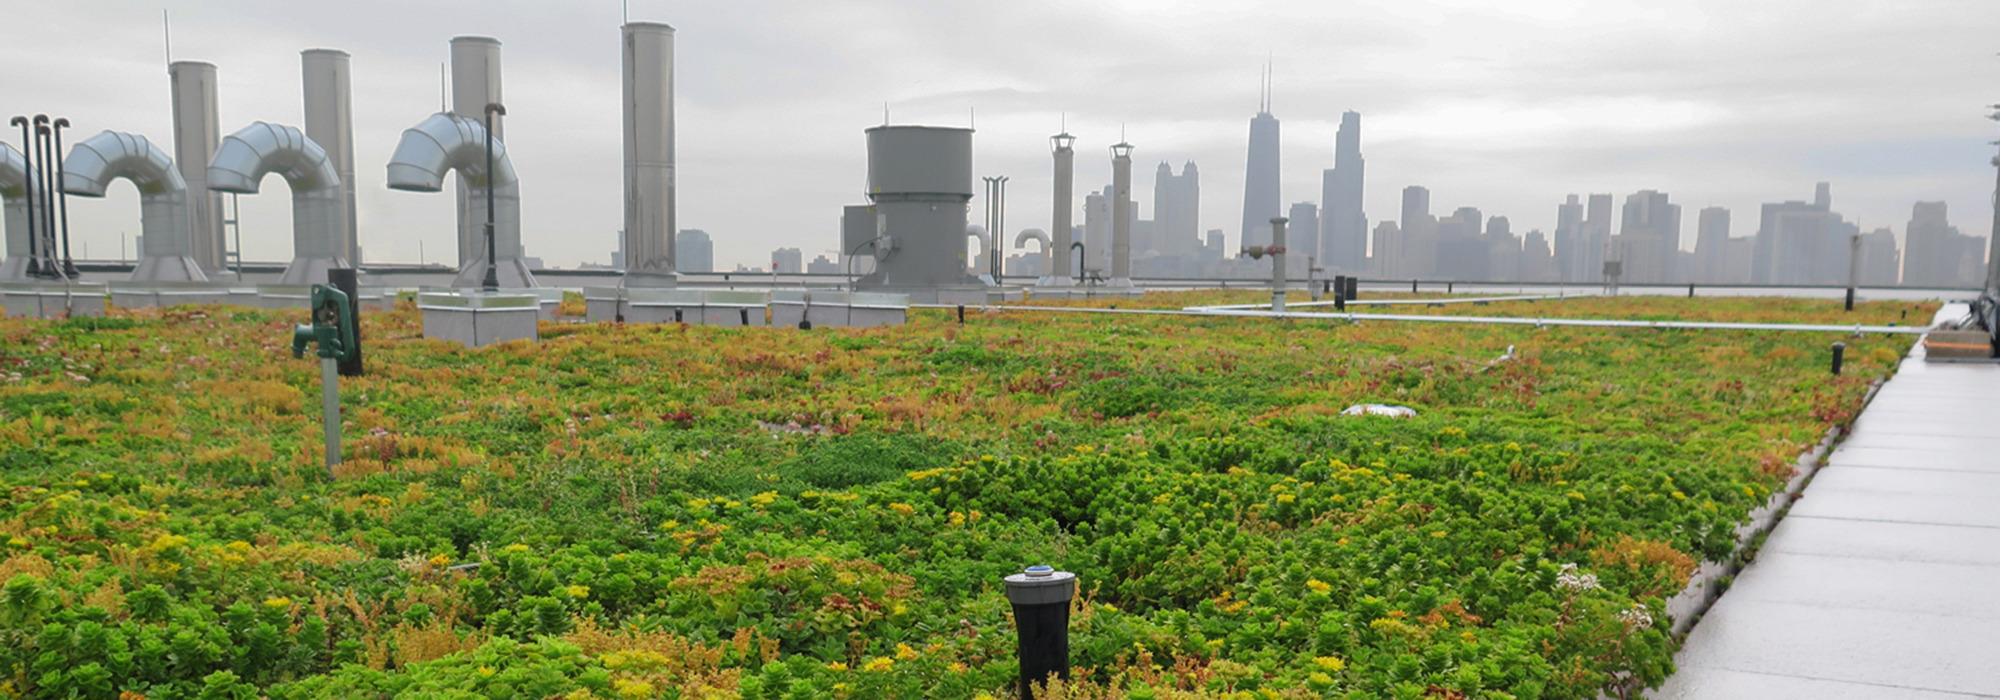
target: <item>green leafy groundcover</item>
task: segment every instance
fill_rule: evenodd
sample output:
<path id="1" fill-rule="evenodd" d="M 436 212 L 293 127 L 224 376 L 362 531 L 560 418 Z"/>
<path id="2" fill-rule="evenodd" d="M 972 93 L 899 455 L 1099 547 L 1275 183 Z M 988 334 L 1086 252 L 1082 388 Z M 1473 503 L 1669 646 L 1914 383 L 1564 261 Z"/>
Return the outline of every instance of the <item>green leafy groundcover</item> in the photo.
<path id="1" fill-rule="evenodd" d="M 108 322 L 0 322 L 0 695 L 102 698 L 396 697 L 967 698 L 1010 695 L 1017 669 L 1001 577 L 1035 562 L 1077 572 L 1083 589 L 1071 615 L 1075 680 L 1043 698 L 1591 698 L 1603 690 L 1656 684 L 1672 670 L 1663 606 L 1698 561 L 1732 554 L 1731 526 L 1788 476 L 1793 455 L 1857 411 L 1870 382 L 1891 372 L 1908 339 L 1807 334 L 1325 323 L 1032 313 L 916 314 L 907 327 L 817 330 L 544 324 L 542 342 L 469 350 L 421 339 L 413 309 L 368 318 L 368 375 L 343 382 L 347 461 L 332 484 L 320 475 L 315 365 L 288 357 L 288 326 L 303 314 L 218 307 L 122 312 Z M 1635 298 L 1620 307 L 1634 315 L 1785 321 L 1801 304 Z M 1339 416 L 1342 407 L 1370 401 L 1414 406 L 1416 419 Z M 1931 309 L 1872 303 L 1843 318 L 1877 324 Z M 1828 376 L 1826 345 L 1848 342 L 1848 374 Z"/>

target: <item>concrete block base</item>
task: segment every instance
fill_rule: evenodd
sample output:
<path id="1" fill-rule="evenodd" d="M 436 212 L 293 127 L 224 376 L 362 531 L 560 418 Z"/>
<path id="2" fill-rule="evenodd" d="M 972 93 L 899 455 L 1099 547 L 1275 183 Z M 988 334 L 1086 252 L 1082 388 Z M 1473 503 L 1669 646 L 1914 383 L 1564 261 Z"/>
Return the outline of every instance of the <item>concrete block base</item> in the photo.
<path id="1" fill-rule="evenodd" d="M 419 295 L 417 304 L 422 316 L 425 338 L 452 341 L 473 348 L 517 340 L 538 341 L 539 298 L 532 295 L 519 295 L 440 293 L 424 293 Z"/>
<path id="2" fill-rule="evenodd" d="M 59 283 L 7 283 L 0 286 L 0 307 L 4 307 L 6 316 L 16 318 L 59 319 L 77 316 L 101 317 L 105 315 L 107 289 L 102 283 L 74 283 L 67 285 Z"/>
<path id="3" fill-rule="evenodd" d="M 797 329 L 803 321 L 810 321 L 812 327 L 864 327 L 906 324 L 909 299 L 906 295 L 862 292 L 787 290 L 776 290 L 771 295 L 771 326 Z"/>

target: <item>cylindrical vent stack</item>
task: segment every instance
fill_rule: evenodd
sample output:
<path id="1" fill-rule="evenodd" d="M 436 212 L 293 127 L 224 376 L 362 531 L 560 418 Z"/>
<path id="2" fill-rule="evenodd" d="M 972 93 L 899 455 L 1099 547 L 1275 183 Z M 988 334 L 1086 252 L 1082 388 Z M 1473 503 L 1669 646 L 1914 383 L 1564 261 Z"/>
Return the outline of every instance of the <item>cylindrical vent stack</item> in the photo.
<path id="1" fill-rule="evenodd" d="M 1285 312 L 1286 280 L 1286 249 L 1287 243 L 1286 224 L 1288 219 L 1284 217 L 1275 217 L 1270 219 L 1271 235 L 1271 245 L 1266 249 L 1273 266 L 1271 311 L 1276 312 Z"/>
<path id="2" fill-rule="evenodd" d="M 1054 157 L 1053 225 L 1050 232 L 1051 242 L 1048 258 L 1051 264 L 1039 284 L 1046 286 L 1066 285 L 1074 271 L 1072 252 L 1073 236 L 1072 225 L 1073 218 L 1074 137 L 1065 132 L 1051 137 Z"/>
<path id="3" fill-rule="evenodd" d="M 1113 178 L 1114 200 L 1112 204 L 1112 228 L 1110 286 L 1130 286 L 1130 239 L 1133 213 L 1131 187 L 1131 153 L 1133 148 L 1130 144 L 1122 142 L 1113 146 Z"/>
<path id="4" fill-rule="evenodd" d="M 337 213 L 340 220 L 337 227 L 345 235 L 341 245 L 348 262 L 359 265 L 359 249 L 356 220 L 356 198 L 350 78 L 348 52 L 330 49 L 311 49 L 302 52 L 304 99 L 304 129 L 307 136 L 324 149 L 340 178 L 340 198 L 343 205 Z"/>
<path id="5" fill-rule="evenodd" d="M 217 103 L 217 70 L 214 64 L 196 61 L 179 61 L 169 64 L 173 107 L 174 161 L 182 176 L 188 192 L 187 210 L 190 221 L 189 254 L 210 275 L 224 271 L 227 246 L 224 238 L 221 194 L 207 187 L 206 169 L 221 140 Z"/>
<path id="6" fill-rule="evenodd" d="M 501 43 L 495 38 L 478 36 L 459 36 L 450 41 L 452 96 L 451 114 L 484 124 L 486 104 L 502 102 L 501 71 Z M 469 187 L 462 179 L 456 186 L 458 197 L 458 262 L 461 267 L 470 261 L 485 261 L 484 228 L 486 217 L 485 192 L 483 188 Z M 504 128 L 496 120 L 494 139 L 504 141 Z"/>
<path id="7" fill-rule="evenodd" d="M 673 27 L 662 23 L 634 22 L 622 26 L 623 64 L 624 217 L 625 285 L 643 287 L 674 286 L 677 278 L 675 270 L 675 194 L 673 104 Z"/>
<path id="8" fill-rule="evenodd" d="M 964 128 L 919 126 L 880 126 L 867 129 L 868 165 L 868 195 L 883 218 L 896 252 L 878 266 L 876 276 L 864 282 L 885 287 L 933 287 L 969 284 L 973 279 L 966 274 L 966 242 L 968 204 L 972 196 L 972 130 Z"/>

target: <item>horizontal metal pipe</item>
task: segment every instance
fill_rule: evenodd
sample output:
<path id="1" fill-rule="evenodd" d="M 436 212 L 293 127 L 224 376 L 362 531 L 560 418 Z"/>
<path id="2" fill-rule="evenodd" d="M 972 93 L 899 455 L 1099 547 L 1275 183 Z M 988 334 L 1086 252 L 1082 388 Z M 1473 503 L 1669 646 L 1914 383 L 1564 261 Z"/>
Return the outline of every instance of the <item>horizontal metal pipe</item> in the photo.
<path id="1" fill-rule="evenodd" d="M 1118 309 L 1075 307 L 988 305 L 977 307 L 983 310 L 1065 312 L 1239 318 L 1244 317 L 1263 318 L 1365 321 L 1393 321 L 1505 325 L 1728 330 L 1757 330 L 1921 335 L 1930 329 L 1920 326 L 1878 326 L 1819 324 L 1747 323 L 1603 319 L 1481 317 L 1437 315 L 1282 312 L 1247 310 L 1196 311 L 1180 309 Z M 956 305 L 933 304 L 911 304 L 910 308 L 953 309 Z"/>

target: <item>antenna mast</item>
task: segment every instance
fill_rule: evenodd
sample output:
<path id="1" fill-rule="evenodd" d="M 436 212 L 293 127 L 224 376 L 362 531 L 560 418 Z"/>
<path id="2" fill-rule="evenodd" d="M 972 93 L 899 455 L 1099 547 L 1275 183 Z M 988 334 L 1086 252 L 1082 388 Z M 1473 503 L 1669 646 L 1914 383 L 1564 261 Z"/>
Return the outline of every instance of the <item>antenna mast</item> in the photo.
<path id="1" fill-rule="evenodd" d="M 171 43 L 171 31 L 169 14 L 167 10 L 163 9 L 162 13 L 164 42 L 166 59 L 169 64 L 172 64 Z"/>

